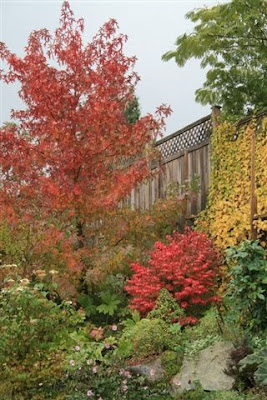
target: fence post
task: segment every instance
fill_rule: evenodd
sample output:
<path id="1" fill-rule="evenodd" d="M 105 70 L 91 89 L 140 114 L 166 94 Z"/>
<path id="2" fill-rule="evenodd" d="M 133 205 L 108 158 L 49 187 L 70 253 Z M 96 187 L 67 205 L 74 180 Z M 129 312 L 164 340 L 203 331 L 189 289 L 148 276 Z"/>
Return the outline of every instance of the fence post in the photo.
<path id="1" fill-rule="evenodd" d="M 254 225 L 254 219 L 256 213 L 257 215 L 257 199 L 255 191 L 256 182 L 255 184 L 256 177 L 255 176 L 255 172 L 256 140 L 256 127 L 252 126 L 251 139 L 251 186 L 250 207 L 250 239 L 252 240 L 256 240 L 257 238 L 257 230 Z"/>
<path id="2" fill-rule="evenodd" d="M 221 113 L 221 107 L 217 105 L 216 105 L 212 107 L 212 113 L 211 117 L 212 119 L 212 123 L 213 131 L 215 130 L 219 123 L 219 121 Z"/>

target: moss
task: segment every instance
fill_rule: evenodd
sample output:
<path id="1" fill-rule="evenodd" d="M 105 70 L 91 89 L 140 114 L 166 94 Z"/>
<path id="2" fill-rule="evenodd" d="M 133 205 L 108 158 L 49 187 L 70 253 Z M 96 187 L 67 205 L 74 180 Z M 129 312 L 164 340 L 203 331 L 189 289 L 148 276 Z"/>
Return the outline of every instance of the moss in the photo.
<path id="1" fill-rule="evenodd" d="M 161 362 L 166 372 L 166 379 L 170 379 L 179 372 L 183 362 L 183 352 L 182 347 L 179 353 L 179 351 L 166 350 L 161 356 Z"/>

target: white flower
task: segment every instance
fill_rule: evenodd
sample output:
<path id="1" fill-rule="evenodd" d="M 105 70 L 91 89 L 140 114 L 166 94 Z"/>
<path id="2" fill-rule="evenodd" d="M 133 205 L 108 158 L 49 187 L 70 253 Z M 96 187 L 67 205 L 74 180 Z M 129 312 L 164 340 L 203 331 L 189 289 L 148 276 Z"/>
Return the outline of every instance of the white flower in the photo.
<path id="1" fill-rule="evenodd" d="M 20 283 L 24 286 L 28 285 L 30 282 L 27 278 L 24 278 L 20 280 Z"/>
<path id="2" fill-rule="evenodd" d="M 117 325 L 113 324 L 115 325 L 112 325 L 111 329 L 113 330 L 111 331 L 117 331 L 117 327 L 118 329 Z"/>
<path id="3" fill-rule="evenodd" d="M 21 292 L 25 289 L 22 287 L 17 287 L 16 290 L 16 292 Z"/>
<path id="4" fill-rule="evenodd" d="M 56 270 L 51 270 L 48 272 L 52 275 L 58 274 L 58 271 Z"/>
<path id="5" fill-rule="evenodd" d="M 70 360 L 69 364 L 72 366 L 75 366 L 75 361 L 74 360 Z"/>
<path id="6" fill-rule="evenodd" d="M 75 351 L 80 351 L 80 346 L 76 345 L 78 346 L 75 346 Z"/>
<path id="7" fill-rule="evenodd" d="M 98 367 L 96 366 L 94 366 L 92 370 L 93 373 L 96 374 L 98 370 Z"/>
<path id="8" fill-rule="evenodd" d="M 93 390 L 88 390 L 87 392 L 87 396 L 90 397 L 91 397 L 95 394 L 91 391 Z"/>

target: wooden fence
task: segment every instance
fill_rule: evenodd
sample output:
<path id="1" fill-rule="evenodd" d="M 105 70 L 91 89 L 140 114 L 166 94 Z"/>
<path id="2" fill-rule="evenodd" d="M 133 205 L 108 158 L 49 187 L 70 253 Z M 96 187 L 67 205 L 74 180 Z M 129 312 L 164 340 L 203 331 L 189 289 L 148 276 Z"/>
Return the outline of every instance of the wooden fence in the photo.
<path id="1" fill-rule="evenodd" d="M 158 141 L 156 145 L 161 154 L 161 168 L 157 165 L 152 165 L 153 177 L 132 190 L 127 202 L 133 208 L 149 209 L 156 200 L 166 197 L 170 185 L 177 185 L 179 191 L 183 191 L 189 182 L 198 181 L 199 187 L 198 193 L 188 206 L 188 215 L 195 214 L 206 207 L 207 195 L 209 185 L 210 167 L 210 137 L 216 116 L 219 111 L 215 109 L 212 114 L 205 117 L 166 137 Z"/>

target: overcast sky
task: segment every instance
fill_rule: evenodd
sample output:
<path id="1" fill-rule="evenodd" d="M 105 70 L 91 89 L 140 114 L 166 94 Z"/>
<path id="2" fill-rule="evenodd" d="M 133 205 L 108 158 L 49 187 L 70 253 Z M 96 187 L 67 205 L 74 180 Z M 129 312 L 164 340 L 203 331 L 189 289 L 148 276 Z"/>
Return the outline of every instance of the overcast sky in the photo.
<path id="1" fill-rule="evenodd" d="M 153 113 L 158 106 L 163 103 L 170 105 L 173 111 L 172 115 L 167 121 L 165 134 L 170 134 L 182 127 L 210 113 L 209 107 L 204 107 L 196 103 L 194 93 L 204 82 L 205 72 L 200 68 L 199 61 L 193 60 L 186 64 L 184 68 L 179 68 L 174 61 L 164 62 L 161 59 L 162 54 L 174 48 L 174 43 L 178 35 L 191 31 L 192 26 L 189 21 L 185 19 L 185 14 L 195 8 L 216 5 L 219 1 L 209 0 L 143 1 L 134 0 L 112 1 L 69 0 L 76 18 L 84 17 L 85 23 L 85 30 L 84 39 L 87 43 L 108 18 L 115 18 L 119 24 L 120 32 L 128 35 L 129 39 L 125 49 L 127 54 L 137 56 L 138 60 L 135 69 L 142 78 L 137 87 L 137 93 L 140 102 L 142 114 L 149 112 Z M 5 42 L 11 51 L 21 56 L 29 35 L 32 30 L 46 27 L 52 32 L 58 25 L 62 1 L 54 0 L 0 0 L 1 8 L 1 41 Z M 7 86 L 1 83 L 1 123 L 10 120 L 9 114 L 11 109 L 21 107 L 17 95 L 18 86 Z"/>

